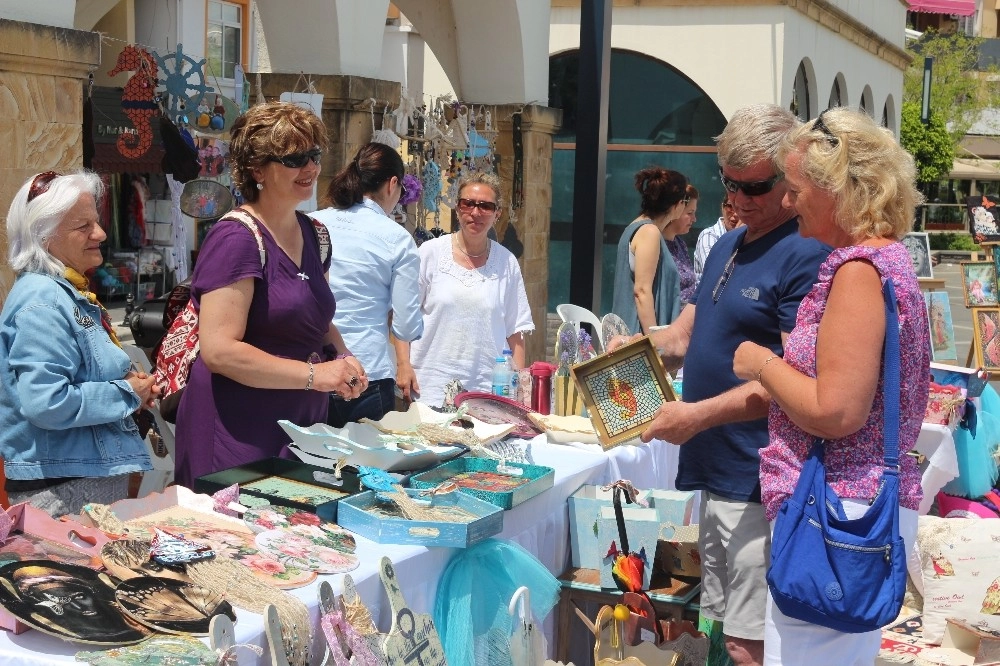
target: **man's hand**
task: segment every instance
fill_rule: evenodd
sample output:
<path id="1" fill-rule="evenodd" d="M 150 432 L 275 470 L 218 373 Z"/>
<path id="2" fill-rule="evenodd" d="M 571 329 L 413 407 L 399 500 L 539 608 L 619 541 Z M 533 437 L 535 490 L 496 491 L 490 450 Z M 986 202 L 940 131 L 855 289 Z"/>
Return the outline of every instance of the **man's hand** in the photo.
<path id="1" fill-rule="evenodd" d="M 705 429 L 698 417 L 698 403 L 687 403 L 680 401 L 668 401 L 661 405 L 651 423 L 641 435 L 641 440 L 647 443 L 653 439 L 660 439 L 676 445 L 685 444 L 691 437 Z"/>
<path id="2" fill-rule="evenodd" d="M 642 338 L 642 334 L 636 334 L 631 336 L 617 335 L 612 337 L 606 344 L 605 352 L 610 352 L 623 346 L 626 344 L 633 342 Z"/>

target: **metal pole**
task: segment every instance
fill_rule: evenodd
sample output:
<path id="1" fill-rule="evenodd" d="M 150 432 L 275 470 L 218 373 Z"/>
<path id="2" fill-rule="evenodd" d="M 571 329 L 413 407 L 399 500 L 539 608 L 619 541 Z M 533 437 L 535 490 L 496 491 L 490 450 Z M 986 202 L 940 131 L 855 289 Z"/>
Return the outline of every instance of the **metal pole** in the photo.
<path id="1" fill-rule="evenodd" d="M 610 43 L 612 0 L 581 0 L 581 10 L 575 165 L 572 228 L 571 234 L 572 250 L 570 273 L 570 302 L 590 309 L 600 316 L 601 284 L 609 96 L 610 66 Z"/>
<path id="2" fill-rule="evenodd" d="M 931 111 L 930 104 L 932 75 L 933 61 L 933 57 L 925 57 L 924 64 L 922 91 L 921 122 L 926 125 L 929 124 Z"/>

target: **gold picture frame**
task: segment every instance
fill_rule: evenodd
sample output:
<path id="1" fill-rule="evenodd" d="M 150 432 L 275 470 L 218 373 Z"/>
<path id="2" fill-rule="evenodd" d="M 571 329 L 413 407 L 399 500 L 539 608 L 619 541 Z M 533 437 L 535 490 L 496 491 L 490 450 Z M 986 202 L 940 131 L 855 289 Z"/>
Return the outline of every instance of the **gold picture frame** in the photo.
<path id="1" fill-rule="evenodd" d="M 653 419 L 662 402 L 678 400 L 653 343 L 647 336 L 572 367 L 571 372 L 596 430 L 602 447 L 607 450 L 638 436 Z"/>
<path id="2" fill-rule="evenodd" d="M 986 308 L 972 307 L 971 311 L 973 319 L 973 339 L 976 367 L 983 368 L 987 371 L 995 373 L 1000 371 L 1000 308 Z"/>

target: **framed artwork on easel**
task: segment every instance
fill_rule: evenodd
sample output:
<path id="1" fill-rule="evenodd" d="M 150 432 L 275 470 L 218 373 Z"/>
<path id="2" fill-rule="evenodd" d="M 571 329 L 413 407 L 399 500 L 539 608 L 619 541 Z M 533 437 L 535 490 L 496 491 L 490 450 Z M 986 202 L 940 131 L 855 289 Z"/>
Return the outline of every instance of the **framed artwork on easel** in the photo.
<path id="1" fill-rule="evenodd" d="M 972 308 L 973 324 L 973 344 L 976 366 L 991 372 L 1000 372 L 1000 308 Z"/>
<path id="2" fill-rule="evenodd" d="M 955 339 L 954 327 L 948 292 L 944 291 L 929 291 L 923 293 L 927 309 L 931 346 L 932 360 L 938 362 L 957 362 L 958 358 Z"/>
<path id="3" fill-rule="evenodd" d="M 960 262 L 965 307 L 990 307 L 999 305 L 997 293 L 997 275 L 995 263 L 992 259 L 985 261 L 976 261 Z"/>

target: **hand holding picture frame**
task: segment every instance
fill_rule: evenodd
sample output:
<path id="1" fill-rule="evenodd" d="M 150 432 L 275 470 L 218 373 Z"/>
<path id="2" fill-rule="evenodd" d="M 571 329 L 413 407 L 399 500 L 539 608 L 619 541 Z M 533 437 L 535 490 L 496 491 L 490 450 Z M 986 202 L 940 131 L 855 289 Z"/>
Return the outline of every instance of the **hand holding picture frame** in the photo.
<path id="1" fill-rule="evenodd" d="M 603 448 L 607 450 L 636 437 L 648 426 L 663 402 L 677 399 L 654 345 L 647 336 L 570 368 Z"/>

